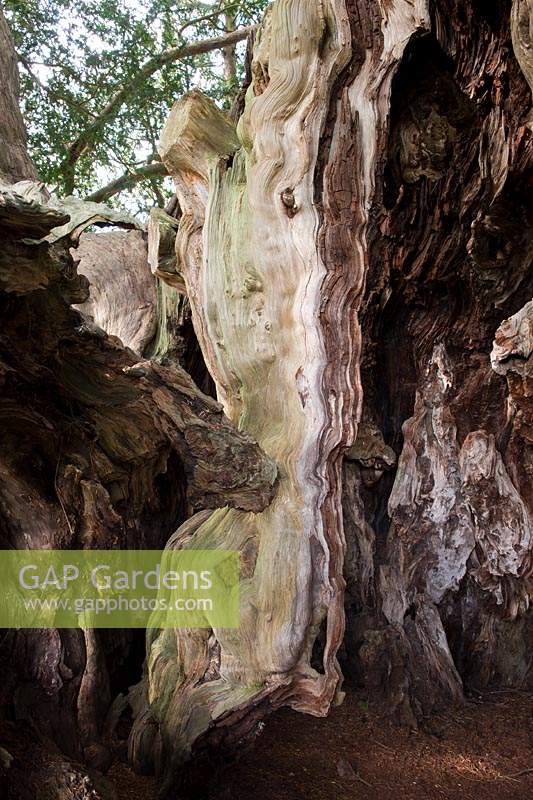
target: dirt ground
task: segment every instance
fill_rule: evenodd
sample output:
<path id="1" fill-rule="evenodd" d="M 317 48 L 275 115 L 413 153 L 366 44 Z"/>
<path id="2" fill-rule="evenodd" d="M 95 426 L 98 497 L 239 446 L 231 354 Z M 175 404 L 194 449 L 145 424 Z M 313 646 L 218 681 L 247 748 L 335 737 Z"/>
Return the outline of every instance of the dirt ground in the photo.
<path id="1" fill-rule="evenodd" d="M 215 796 L 221 800 L 533 800 L 533 696 L 525 693 L 495 693 L 434 720 L 431 734 L 398 729 L 370 712 L 363 696 L 350 692 L 342 706 L 334 709 L 327 719 L 318 719 L 283 710 L 268 718 L 252 749 L 246 752 L 223 776 Z M 117 765 L 108 773 L 116 784 L 120 800 L 152 800 L 155 796 L 154 780 L 131 775 L 125 766 Z"/>

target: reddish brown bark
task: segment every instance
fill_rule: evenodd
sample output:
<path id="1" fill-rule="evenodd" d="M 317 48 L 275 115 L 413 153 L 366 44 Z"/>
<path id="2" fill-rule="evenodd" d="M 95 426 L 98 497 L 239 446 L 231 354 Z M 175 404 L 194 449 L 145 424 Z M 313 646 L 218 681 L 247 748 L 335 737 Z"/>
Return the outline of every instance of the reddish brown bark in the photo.
<path id="1" fill-rule="evenodd" d="M 11 34 L 1 8 L 0 11 L 0 74 L 2 78 L 0 100 L 0 181 L 11 182 L 28 179 L 36 180 L 36 173 L 26 148 L 26 133 L 23 120 L 18 106 L 19 92 L 19 80 L 17 59 Z"/>
<path id="2" fill-rule="evenodd" d="M 376 470 L 360 457 L 345 465 L 346 533 L 352 553 L 348 573 L 346 657 L 356 675 L 370 686 L 373 694 L 411 723 L 467 691 L 494 685 L 532 686 L 530 653 L 533 625 L 529 604 L 533 545 L 531 538 L 531 443 L 526 421 L 532 410 L 523 400 L 532 389 L 527 366 L 519 377 L 510 366 L 507 382 L 491 368 L 491 350 L 501 322 L 520 311 L 532 294 L 530 177 L 532 149 L 527 122 L 531 98 L 511 45 L 510 4 L 457 3 L 443 0 L 432 7 L 430 35 L 411 41 L 392 85 L 390 123 L 380 136 L 375 193 L 368 231 L 368 273 L 362 309 L 364 417 L 377 427 L 400 461 L 396 479 L 388 463 Z M 532 338 L 518 357 L 528 363 Z"/>

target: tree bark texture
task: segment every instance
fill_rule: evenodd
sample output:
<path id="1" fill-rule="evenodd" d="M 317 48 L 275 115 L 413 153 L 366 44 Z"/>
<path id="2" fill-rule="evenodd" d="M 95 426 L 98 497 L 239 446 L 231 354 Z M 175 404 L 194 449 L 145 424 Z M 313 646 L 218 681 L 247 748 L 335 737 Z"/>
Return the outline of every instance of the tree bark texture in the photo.
<path id="1" fill-rule="evenodd" d="M 375 177 L 376 193 L 367 230 L 368 270 L 361 319 L 364 343 L 361 368 L 365 399 L 362 419 L 377 427 L 398 458 L 396 471 L 380 456 L 376 465 L 370 452 L 345 465 L 346 481 L 358 498 L 345 530 L 352 552 L 347 603 L 350 610 L 346 651 L 357 673 L 399 716 L 414 725 L 443 703 L 462 697 L 463 688 L 481 690 L 491 686 L 531 686 L 532 617 L 530 609 L 533 548 L 532 527 L 531 378 L 532 327 L 531 206 L 527 199 L 531 173 L 530 93 L 513 53 L 510 20 L 517 16 L 508 3 L 488 6 L 447 2 L 431 8 L 429 36 L 411 40 L 391 86 L 389 128 L 376 149 L 382 161 Z"/>
<path id="2" fill-rule="evenodd" d="M 32 202 L 30 214 L 24 212 L 25 198 L 17 197 L 6 226 L 0 224 L 3 246 L 2 259 L 16 268 L 4 276 L 0 300 L 2 331 L 0 338 L 1 431 L 0 440 L 0 543 L 3 549 L 162 548 L 178 523 L 196 508 L 234 505 L 257 513 L 271 501 L 278 469 L 247 433 L 235 430 L 215 400 L 202 394 L 175 361 L 146 361 L 70 307 L 88 299 L 88 279 L 77 275 L 66 238 L 54 243 L 28 244 L 28 217 L 34 220 L 34 236 L 59 220 L 44 207 L 40 220 Z M 30 719 L 36 731 L 56 741 L 71 758 L 90 758 L 101 737 L 103 725 L 112 700 L 111 681 L 127 659 L 131 642 L 128 632 L 48 631 L 9 631 L 3 638 L 0 658 L 3 666 L 2 701 L 18 720 Z M 18 227 L 12 221 L 18 213 L 25 224 Z M 3 199 L 16 197 L 15 190 L 3 194 Z M 130 266 L 135 268 L 135 252 L 132 248 Z M 146 276 L 152 278 L 144 252 Z"/>
<path id="3" fill-rule="evenodd" d="M 17 59 L 11 34 L 3 13 L 0 8 L 0 71 L 1 81 L 0 104 L 0 181 L 14 182 L 27 179 L 35 181 L 36 173 L 26 148 L 26 132 L 18 104 L 19 94 L 19 80 Z"/>
<path id="4" fill-rule="evenodd" d="M 157 293 L 156 282 L 148 267 L 146 238 L 141 231 L 113 231 L 100 233 L 85 233 L 81 235 L 78 247 L 72 250 L 73 259 L 77 263 L 78 273 L 87 277 L 90 287 L 90 297 L 85 303 L 77 306 L 80 311 L 90 317 L 94 323 L 111 335 L 118 337 L 122 344 L 142 356 L 157 332 Z"/>
<path id="5" fill-rule="evenodd" d="M 177 101 L 161 137 L 160 156 L 174 180 L 182 213 L 176 238 L 177 268 L 185 283 L 202 352 L 229 419 L 252 434 L 279 467 L 279 489 L 271 505 L 258 516 L 226 509 L 188 522 L 171 546 L 236 548 L 242 552 L 242 623 L 239 631 L 164 631 L 149 639 L 144 704 L 131 736 L 132 759 L 143 769 L 155 765 L 167 791 L 180 773 L 193 787 L 195 774 L 182 766 L 236 745 L 270 709 L 285 705 L 320 716 L 341 696 L 338 654 L 348 624 L 341 655 L 345 669 L 406 722 L 416 725 L 441 704 L 461 700 L 465 686 L 530 685 L 532 532 L 531 527 L 531 218 L 526 196 L 531 166 L 529 4 L 409 0 L 315 2 L 276 0 L 257 33 L 245 108 L 236 128 L 198 92 Z"/>
<path id="6" fill-rule="evenodd" d="M 533 686 L 532 381 L 533 320 L 531 258 L 531 7 L 527 0 L 495 3 L 465 0 L 275 0 L 256 34 L 246 99 L 237 126 L 197 91 L 177 101 L 161 136 L 161 160 L 175 181 L 179 209 L 174 217 L 155 211 L 147 233 L 97 234 L 138 244 L 127 258 L 133 289 L 123 301 L 128 278 L 111 245 L 103 258 L 85 234 L 74 257 L 94 287 L 84 317 L 70 305 L 89 301 L 87 279 L 77 275 L 67 237 L 80 226 L 26 186 L 1 187 L 0 222 L 5 243 L 0 258 L 2 412 L 9 421 L 1 440 L 0 534 L 7 546 L 167 547 L 237 549 L 241 554 L 241 626 L 235 630 L 150 631 L 143 682 L 129 696 L 135 715 L 129 750 L 137 769 L 158 771 L 162 793 L 198 794 L 207 759 L 220 758 L 253 736 L 266 713 L 283 705 L 320 716 L 342 698 L 342 672 L 367 686 L 369 698 L 411 726 L 422 724 L 435 709 L 489 686 Z M 3 691 L 21 720 L 36 708 L 57 741 L 69 741 L 69 758 L 92 758 L 110 705 L 114 655 L 127 653 L 127 639 L 51 631 L 44 634 L 10 634 L 3 649 L 9 667 Z M 195 387 L 178 360 L 209 390 L 206 365 L 221 405 Z"/>
<path id="7" fill-rule="evenodd" d="M 246 432 L 235 430 L 216 401 L 200 391 L 170 353 L 172 343 L 179 343 L 179 318 L 157 305 L 157 315 L 164 315 L 165 330 L 141 318 L 134 297 L 155 305 L 158 291 L 147 260 L 147 247 L 140 231 L 88 235 L 78 250 L 71 250 L 84 226 L 104 220 L 124 221 L 124 216 L 97 204 L 71 199 L 53 206 L 41 184 L 27 180 L 0 184 L 0 318 L 0 547 L 21 549 L 118 548 L 162 548 L 178 524 L 197 509 L 233 506 L 259 512 L 271 501 L 278 469 Z M 12 742 L 12 752 L 2 753 L 0 782 L 7 782 L 8 797 L 113 797 L 109 786 L 96 775 L 92 778 L 79 761 L 105 770 L 111 757 L 104 738 L 116 685 L 125 689 L 133 634 L 127 631 L 14 630 L 3 633 L 1 644 L 0 728 L 3 742 Z M 18 115 L 14 91 L 3 98 L 10 106 L 0 122 L 12 135 L 0 148 L 6 163 L 15 164 L 13 153 L 24 153 L 20 162 L 28 164 L 23 127 L 11 127 Z M 153 349 L 157 342 L 161 358 L 150 362 L 130 347 Z M 75 268 L 81 260 L 94 285 L 89 309 L 89 280 Z M 13 168 L 7 178 L 32 177 L 32 171 Z M 93 320 L 71 307 L 82 304 Z M 106 277 L 110 296 L 101 288 Z M 107 275 L 101 250 L 104 241 Z M 97 323 L 109 327 L 110 336 Z M 54 751 L 53 742 L 64 752 Z"/>

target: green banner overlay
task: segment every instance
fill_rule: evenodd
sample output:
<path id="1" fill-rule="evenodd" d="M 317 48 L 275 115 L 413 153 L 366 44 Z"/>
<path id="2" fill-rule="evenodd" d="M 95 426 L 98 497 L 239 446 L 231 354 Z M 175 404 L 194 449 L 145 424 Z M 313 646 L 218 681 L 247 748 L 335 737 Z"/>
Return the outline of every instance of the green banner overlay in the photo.
<path id="1" fill-rule="evenodd" d="M 239 553 L 233 550 L 178 550 L 0 550 L 0 628 L 234 628 L 239 626 Z"/>

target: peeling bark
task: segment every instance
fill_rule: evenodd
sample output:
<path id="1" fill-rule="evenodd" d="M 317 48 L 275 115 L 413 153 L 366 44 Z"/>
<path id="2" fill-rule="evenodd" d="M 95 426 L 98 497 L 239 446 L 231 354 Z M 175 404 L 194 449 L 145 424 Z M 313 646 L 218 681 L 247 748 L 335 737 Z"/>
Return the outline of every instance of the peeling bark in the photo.
<path id="1" fill-rule="evenodd" d="M 328 94 L 347 57 L 344 43 L 346 18 L 304 3 L 275 3 L 258 38 L 252 66 L 252 82 L 238 130 L 241 148 L 229 122 L 208 102 L 194 93 L 175 106 L 161 138 L 161 158 L 175 179 L 182 216 L 177 238 L 178 262 L 183 273 L 200 344 L 228 416 L 253 435 L 279 466 L 280 478 L 277 494 L 267 513 L 251 517 L 229 511 L 216 512 L 197 527 L 185 546 L 232 547 L 244 554 L 240 631 L 162 633 L 151 644 L 147 677 L 152 713 L 139 716 L 132 738 L 133 759 L 146 764 L 148 748 L 157 751 L 166 787 L 194 747 L 228 744 L 254 726 L 266 708 L 286 704 L 318 715 L 326 713 L 338 690 L 340 676 L 335 655 L 342 638 L 342 568 L 343 546 L 340 500 L 341 447 L 349 443 L 354 427 L 349 372 L 335 396 L 324 387 L 327 356 L 318 312 L 325 269 L 317 247 L 318 216 L 313 206 L 314 174 Z M 312 647 L 323 622 L 327 625 L 327 642 L 320 671 L 311 666 Z M 168 692 L 163 676 L 167 671 L 185 676 Z M 179 534 L 172 546 L 182 546 Z M 154 721 L 159 729 L 154 742 Z M 349 344 L 344 343 L 349 363 Z"/>
<path id="2" fill-rule="evenodd" d="M 433 710 L 461 698 L 462 692 L 495 686 L 530 686 L 532 530 L 531 443 L 527 433 L 527 384 L 532 251 L 531 218 L 526 189 L 531 165 L 531 138 L 527 125 L 531 95 L 511 51 L 511 30 L 516 14 L 508 3 L 495 8 L 442 0 L 426 9 L 428 37 L 412 39 L 390 87 L 388 123 L 377 135 L 372 179 L 376 189 L 370 208 L 367 235 L 368 275 L 360 319 L 363 333 L 362 378 L 366 413 L 398 456 L 398 472 L 385 471 L 374 484 L 364 483 L 364 464 L 354 464 L 345 505 L 346 536 L 356 538 L 350 550 L 365 556 L 347 562 L 349 631 L 345 646 L 347 668 L 370 688 L 370 696 L 411 725 L 426 721 Z M 407 3 L 394 3 L 387 12 L 390 24 L 393 10 L 409 9 Z M 354 487 L 360 487 L 354 513 L 353 499 Z"/>
<path id="3" fill-rule="evenodd" d="M 11 34 L 1 8 L 0 9 L 0 74 L 2 78 L 2 91 L 0 97 L 0 181 L 15 182 L 23 180 L 36 180 L 35 169 L 28 155 L 26 147 L 26 131 L 18 103 L 19 97 L 19 79 L 17 59 Z"/>
<path id="4" fill-rule="evenodd" d="M 148 227 L 148 260 L 152 273 L 168 284 L 180 289 L 185 293 L 184 281 L 177 268 L 176 248 L 175 244 L 179 221 L 159 208 L 151 209 Z"/>

